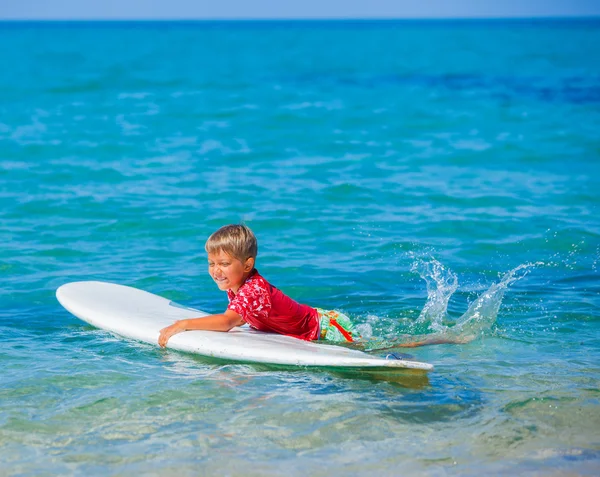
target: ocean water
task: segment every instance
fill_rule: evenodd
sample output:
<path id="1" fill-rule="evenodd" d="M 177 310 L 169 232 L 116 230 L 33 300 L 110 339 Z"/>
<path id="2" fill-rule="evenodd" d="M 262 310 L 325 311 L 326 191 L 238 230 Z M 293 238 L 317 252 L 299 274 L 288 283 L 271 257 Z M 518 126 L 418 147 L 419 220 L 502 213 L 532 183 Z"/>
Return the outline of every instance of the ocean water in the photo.
<path id="1" fill-rule="evenodd" d="M 5 475 L 482 475 L 597 475 L 600 468 L 600 49 L 600 20 L 555 21 L 148 23 L 0 23 L 0 79 L 0 474 Z M 77 320 L 59 305 L 54 294 L 58 286 L 76 280 L 105 280 L 138 287 L 209 312 L 222 312 L 227 300 L 207 275 L 204 241 L 220 225 L 245 221 L 259 238 L 258 268 L 267 279 L 300 302 L 347 312 L 373 344 L 428 334 L 469 336 L 470 343 L 409 349 L 413 358 L 436 365 L 427 376 L 384 377 L 217 362 L 120 339 Z"/>

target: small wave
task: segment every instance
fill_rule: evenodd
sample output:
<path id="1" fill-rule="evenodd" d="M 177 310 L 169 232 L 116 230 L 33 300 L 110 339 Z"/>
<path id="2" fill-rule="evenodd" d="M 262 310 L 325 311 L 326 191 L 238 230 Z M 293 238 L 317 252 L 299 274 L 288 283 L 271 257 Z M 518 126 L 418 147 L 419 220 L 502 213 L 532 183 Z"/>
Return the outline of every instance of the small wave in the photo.
<path id="1" fill-rule="evenodd" d="M 306 101 L 301 103 L 297 103 L 289 104 L 282 106 L 282 109 L 295 110 L 300 110 L 310 108 L 322 109 L 331 110 L 336 110 L 343 109 L 343 103 L 337 99 L 332 101 L 318 101 L 312 102 Z"/>
<path id="2" fill-rule="evenodd" d="M 129 93 L 125 92 L 119 93 L 118 98 L 119 100 L 130 99 L 144 99 L 153 95 L 153 93 L 144 91 L 140 92 L 131 92 Z"/>

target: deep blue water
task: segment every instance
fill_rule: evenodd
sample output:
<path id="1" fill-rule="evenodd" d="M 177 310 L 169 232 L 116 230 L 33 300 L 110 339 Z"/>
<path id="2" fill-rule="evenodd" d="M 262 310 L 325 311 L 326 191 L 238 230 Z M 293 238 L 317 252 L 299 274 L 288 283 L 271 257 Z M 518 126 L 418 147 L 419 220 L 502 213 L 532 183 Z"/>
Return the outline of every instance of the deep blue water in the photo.
<path id="1" fill-rule="evenodd" d="M 240 474 L 430 474 L 596 474 L 600 462 L 599 363 L 600 355 L 600 218 L 600 20 L 550 21 L 57 23 L 0 23 L 0 87 L 0 363 L 0 474 L 155 475 Z M 306 304 L 344 310 L 375 342 L 407 334 L 450 333 L 460 325 L 477 337 L 468 344 L 415 348 L 410 354 L 437 367 L 427 376 L 391 379 L 221 363 L 122 340 L 84 324 L 60 307 L 53 294 L 58 286 L 71 281 L 96 279 L 135 286 L 210 312 L 223 311 L 227 300 L 207 275 L 204 242 L 222 224 L 245 221 L 258 236 L 260 273 L 285 292 Z"/>

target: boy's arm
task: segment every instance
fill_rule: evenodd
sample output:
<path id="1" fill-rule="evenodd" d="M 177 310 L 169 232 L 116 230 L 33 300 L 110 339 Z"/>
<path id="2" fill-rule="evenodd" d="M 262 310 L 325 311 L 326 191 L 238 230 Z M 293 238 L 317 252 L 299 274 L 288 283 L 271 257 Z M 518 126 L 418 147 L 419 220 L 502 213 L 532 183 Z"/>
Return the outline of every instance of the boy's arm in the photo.
<path id="1" fill-rule="evenodd" d="M 165 347 L 171 336 L 184 331 L 195 330 L 205 330 L 226 332 L 230 330 L 235 326 L 239 326 L 245 323 L 241 316 L 232 310 L 226 310 L 225 313 L 206 316 L 207 317 L 180 320 L 167 327 L 160 330 L 160 334 L 158 339 L 158 343 L 161 347 Z"/>

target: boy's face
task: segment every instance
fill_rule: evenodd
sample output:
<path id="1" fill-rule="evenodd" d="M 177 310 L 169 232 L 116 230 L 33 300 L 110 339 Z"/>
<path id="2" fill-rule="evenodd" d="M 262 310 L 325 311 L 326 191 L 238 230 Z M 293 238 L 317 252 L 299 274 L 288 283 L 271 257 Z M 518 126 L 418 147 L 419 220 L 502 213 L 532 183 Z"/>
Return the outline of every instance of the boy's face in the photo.
<path id="1" fill-rule="evenodd" d="M 221 250 L 217 252 L 208 254 L 208 270 L 210 275 L 216 283 L 219 288 L 224 291 L 230 289 L 236 293 L 247 277 L 254 265 L 254 258 L 249 258 L 243 263 L 238 259 Z"/>

